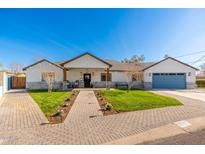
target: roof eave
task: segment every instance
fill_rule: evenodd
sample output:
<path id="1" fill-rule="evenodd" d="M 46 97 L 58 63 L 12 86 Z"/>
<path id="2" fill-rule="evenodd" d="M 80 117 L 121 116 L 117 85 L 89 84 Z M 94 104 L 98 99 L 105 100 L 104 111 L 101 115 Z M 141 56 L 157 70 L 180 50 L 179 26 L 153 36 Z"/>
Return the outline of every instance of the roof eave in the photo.
<path id="1" fill-rule="evenodd" d="M 141 71 L 144 71 L 162 62 L 168 59 L 171 59 L 180 63 L 186 66 L 196 70 L 196 71 L 200 70 L 192 66 L 182 62 L 176 59 L 171 57 L 168 57 L 160 61 L 153 64 L 154 65 L 149 66 Z"/>
<path id="2" fill-rule="evenodd" d="M 32 64 L 28 66 L 23 68 L 23 71 L 25 71 L 29 68 L 36 65 L 45 61 L 55 66 L 61 68 L 59 69 L 63 69 L 65 68 L 61 66 L 49 61 L 50 60 L 45 59 L 41 59 L 43 60 L 37 61 L 37 62 Z"/>
<path id="3" fill-rule="evenodd" d="M 105 61 L 99 58 L 88 52 L 87 52 L 83 54 L 82 54 L 67 61 L 62 63 L 63 64 L 59 64 L 64 67 L 64 65 L 79 58 L 85 55 L 89 55 L 94 58 L 104 63 L 110 67 L 112 67 L 112 65 Z"/>

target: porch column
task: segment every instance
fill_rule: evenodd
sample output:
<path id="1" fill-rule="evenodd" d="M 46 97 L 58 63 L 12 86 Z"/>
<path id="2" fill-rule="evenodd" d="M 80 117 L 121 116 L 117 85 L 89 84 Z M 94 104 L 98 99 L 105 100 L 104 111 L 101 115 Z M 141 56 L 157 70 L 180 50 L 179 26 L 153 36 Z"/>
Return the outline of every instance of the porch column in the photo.
<path id="1" fill-rule="evenodd" d="M 63 81 L 66 81 L 67 79 L 67 69 L 65 67 L 63 70 Z"/>
<path id="2" fill-rule="evenodd" d="M 107 68 L 106 71 L 106 89 L 109 89 L 108 84 L 109 71 L 109 68 Z"/>

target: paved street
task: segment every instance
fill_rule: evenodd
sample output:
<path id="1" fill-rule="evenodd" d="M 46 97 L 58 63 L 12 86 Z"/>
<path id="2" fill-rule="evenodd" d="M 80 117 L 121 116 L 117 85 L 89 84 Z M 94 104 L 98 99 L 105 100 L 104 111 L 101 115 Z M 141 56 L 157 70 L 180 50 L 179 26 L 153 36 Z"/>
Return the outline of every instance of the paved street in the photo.
<path id="1" fill-rule="evenodd" d="M 172 96 L 182 101 L 184 105 L 180 106 L 170 107 L 132 112 L 122 113 L 115 115 L 107 116 L 103 116 L 99 109 L 98 103 L 92 90 L 88 90 L 86 91 L 81 91 L 78 96 L 67 118 L 63 124 L 51 125 L 50 124 L 44 125 L 39 125 L 45 120 L 44 117 L 36 105 L 25 92 L 13 93 L 7 93 L 0 107 L 2 112 L 6 112 L 11 106 L 15 112 L 9 112 L 9 114 L 2 114 L 1 119 L 13 119 L 13 123 L 18 123 L 15 119 L 16 113 L 23 112 L 20 116 L 27 117 L 27 122 L 23 123 L 24 127 L 20 127 L 16 124 L 13 125 L 12 129 L 8 129 L 11 122 L 0 126 L 0 143 L 3 144 L 103 144 L 115 140 L 139 133 L 173 122 L 181 120 L 205 115 L 205 103 L 201 101 L 174 95 Z M 10 105 L 13 104 L 22 104 L 26 103 L 23 109 L 18 105 Z M 36 119 L 35 116 L 40 117 L 34 122 L 33 118 Z M 32 123 L 32 125 L 28 125 L 28 123 Z M 33 115 L 29 114 L 33 113 Z"/>
<path id="2" fill-rule="evenodd" d="M 205 145 L 205 129 L 203 130 L 197 131 L 197 132 L 182 134 L 175 136 L 162 139 L 157 140 L 150 142 L 146 142 L 142 144 L 161 145 Z"/>

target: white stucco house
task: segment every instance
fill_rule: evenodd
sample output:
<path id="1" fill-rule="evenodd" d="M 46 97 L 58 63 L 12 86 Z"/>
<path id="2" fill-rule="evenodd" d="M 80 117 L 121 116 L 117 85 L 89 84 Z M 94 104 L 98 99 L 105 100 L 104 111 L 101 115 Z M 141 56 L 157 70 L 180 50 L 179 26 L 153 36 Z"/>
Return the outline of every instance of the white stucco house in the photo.
<path id="1" fill-rule="evenodd" d="M 65 87 L 68 83 L 72 85 L 77 85 L 74 83 L 78 83 L 77 86 L 82 88 L 83 87 L 96 87 L 96 88 L 109 86 L 114 88 L 119 85 L 124 84 L 131 83 L 132 88 L 157 89 L 178 89 L 195 88 L 196 77 L 196 73 L 197 69 L 189 65 L 170 57 L 164 59 L 158 62 L 154 63 L 141 63 L 136 65 L 134 64 L 122 63 L 118 61 L 112 60 L 108 60 L 99 58 L 90 53 L 85 53 L 72 59 L 66 60 L 59 62 L 51 62 L 45 59 L 37 62 L 24 68 L 24 70 L 26 73 L 26 87 L 29 89 L 47 89 L 47 84 L 44 78 L 44 73 L 52 73 L 54 77 L 54 88 L 61 88 L 65 89 Z"/>

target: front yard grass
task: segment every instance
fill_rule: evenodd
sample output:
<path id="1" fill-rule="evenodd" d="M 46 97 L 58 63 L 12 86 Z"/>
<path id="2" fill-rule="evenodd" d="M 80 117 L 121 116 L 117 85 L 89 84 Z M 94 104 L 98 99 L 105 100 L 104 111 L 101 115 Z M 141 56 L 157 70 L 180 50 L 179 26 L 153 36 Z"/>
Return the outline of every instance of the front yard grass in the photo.
<path id="1" fill-rule="evenodd" d="M 44 113 L 47 117 L 51 116 L 64 101 L 66 99 L 71 97 L 72 92 L 49 92 L 45 90 L 33 90 L 29 91 L 30 96 L 32 97 L 39 106 Z"/>
<path id="2" fill-rule="evenodd" d="M 163 107 L 172 106 L 182 105 L 182 103 L 176 99 L 174 98 L 159 95 L 148 91 L 138 90 L 128 90 L 130 91 L 124 90 L 102 90 L 98 92 L 105 98 L 107 102 L 112 104 L 113 108 L 118 111 L 124 112 L 129 111 L 141 110 L 148 109 L 159 108 Z"/>

